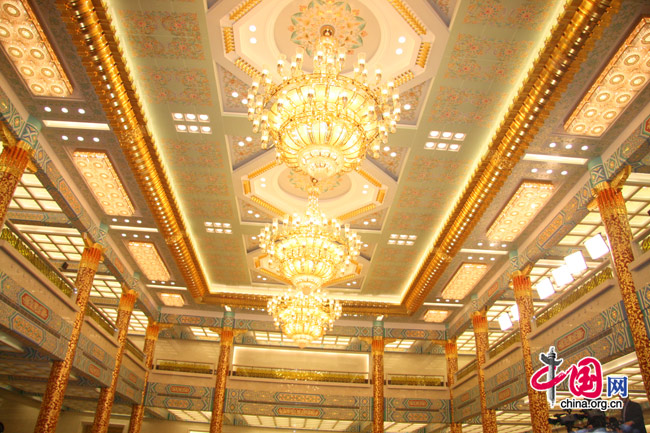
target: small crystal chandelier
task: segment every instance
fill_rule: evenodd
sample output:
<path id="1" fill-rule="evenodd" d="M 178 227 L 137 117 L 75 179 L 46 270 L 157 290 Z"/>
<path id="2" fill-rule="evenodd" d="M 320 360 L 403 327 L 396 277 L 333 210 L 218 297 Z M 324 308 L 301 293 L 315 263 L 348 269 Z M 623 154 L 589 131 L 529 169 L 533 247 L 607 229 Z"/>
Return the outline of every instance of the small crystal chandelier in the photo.
<path id="1" fill-rule="evenodd" d="M 349 264 L 359 255 L 361 241 L 356 232 L 350 230 L 349 223 L 342 227 L 336 219 L 328 219 L 318 206 L 318 189 L 315 185 L 309 188 L 308 206 L 305 215 L 285 216 L 281 223 L 276 219 L 262 230 L 258 238 L 262 250 L 270 257 L 269 265 L 290 281 L 299 290 L 307 294 L 326 285 L 340 273 L 344 272 Z"/>
<path id="2" fill-rule="evenodd" d="M 321 338 L 327 330 L 331 329 L 335 320 L 341 316 L 342 309 L 340 304 L 336 301 L 326 297 L 318 290 L 309 294 L 305 294 L 300 291 L 290 291 L 269 301 L 267 307 L 269 313 L 274 317 L 275 325 L 278 327 L 302 349 L 312 342 Z"/>
<path id="3" fill-rule="evenodd" d="M 321 28 L 321 34 L 314 55 L 312 73 L 302 71 L 303 52 L 300 47 L 288 69 L 283 55 L 278 62 L 277 71 L 282 80 L 279 84 L 274 84 L 268 70 L 264 69 L 260 77 L 254 79 L 248 93 L 248 117 L 253 123 L 253 132 L 261 132 L 262 147 L 266 148 L 270 144 L 275 144 L 278 158 L 290 167 L 319 180 L 341 173 L 357 169 L 368 150 L 377 156 L 382 143 L 387 143 L 389 133 L 394 133 L 400 114 L 399 96 L 393 82 L 381 83 L 381 71 L 376 69 L 374 83 L 370 82 L 364 56 L 360 55 L 352 77 L 342 75 L 341 71 L 345 61 L 345 54 L 338 46 L 334 38 L 334 28 L 328 24 Z"/>

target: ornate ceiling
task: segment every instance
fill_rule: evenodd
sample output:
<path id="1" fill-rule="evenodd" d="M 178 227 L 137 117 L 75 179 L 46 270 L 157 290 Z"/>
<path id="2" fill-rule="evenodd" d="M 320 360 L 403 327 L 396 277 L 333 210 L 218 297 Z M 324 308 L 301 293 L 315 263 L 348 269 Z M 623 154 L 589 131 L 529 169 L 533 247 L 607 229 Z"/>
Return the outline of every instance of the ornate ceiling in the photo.
<path id="1" fill-rule="evenodd" d="M 352 59 L 364 52 L 370 70 L 380 67 L 386 77 L 398 83 L 404 115 L 378 157 L 368 157 L 358 171 L 328 179 L 322 186 L 321 209 L 357 230 L 364 244 L 353 272 L 327 289 L 333 296 L 344 301 L 344 310 L 355 313 L 409 315 L 420 321 L 426 312 L 423 303 L 467 304 L 473 291 L 444 289 L 461 273 L 480 290 L 508 265 L 508 253 L 519 250 L 539 228 L 508 206 L 525 185 L 542 185 L 548 196 L 530 198 L 520 206 L 536 208 L 528 216 L 539 223 L 550 215 L 585 172 L 587 160 L 599 156 L 648 100 L 649 94 L 645 87 L 600 138 L 567 134 L 564 124 L 614 52 L 644 11 L 643 1 L 630 1 L 618 13 L 609 12 L 607 29 L 599 29 L 579 59 L 566 62 L 560 88 L 541 73 L 559 54 L 557 40 L 579 44 L 581 34 L 568 31 L 573 12 L 563 1 L 505 0 L 410 0 L 342 1 L 331 5 L 324 0 L 226 0 L 222 1 L 114 0 L 106 7 L 112 23 L 97 21 L 112 48 L 110 57 L 96 62 L 116 62 L 116 75 L 97 74 L 99 63 L 82 62 L 78 54 L 91 59 L 94 48 L 83 43 L 76 20 L 83 19 L 47 0 L 37 0 L 33 5 L 72 84 L 70 98 L 47 98 L 32 94 L 12 64 L 4 62 L 0 67 L 26 108 L 47 122 L 43 132 L 49 150 L 97 222 L 109 226 L 109 237 L 130 268 L 145 275 L 155 304 L 172 284 L 191 308 L 214 309 L 221 305 L 262 308 L 268 296 L 284 291 L 287 283 L 267 270 L 256 238 L 264 224 L 286 213 L 301 213 L 306 205 L 307 177 L 276 163 L 275 149 L 263 150 L 245 115 L 247 90 L 255 72 L 274 65 L 281 54 L 290 58 L 299 46 L 309 53 L 322 25 L 332 24 L 336 37 Z M 492 227 L 512 216 L 522 227 L 506 236 L 491 236 Z M 79 156 L 102 155 L 102 172 L 90 173 L 81 166 Z M 120 192 L 119 202 L 103 203 L 92 183 Z M 526 100 L 532 88 L 548 89 L 552 103 Z M 571 163 L 529 158 L 525 153 L 570 158 Z M 459 308 L 442 306 L 441 320 L 449 322 Z M 99 130 L 65 122 L 93 123 L 108 126 Z M 527 113 L 525 124 L 515 118 Z M 142 263 L 153 263 L 153 273 Z"/>

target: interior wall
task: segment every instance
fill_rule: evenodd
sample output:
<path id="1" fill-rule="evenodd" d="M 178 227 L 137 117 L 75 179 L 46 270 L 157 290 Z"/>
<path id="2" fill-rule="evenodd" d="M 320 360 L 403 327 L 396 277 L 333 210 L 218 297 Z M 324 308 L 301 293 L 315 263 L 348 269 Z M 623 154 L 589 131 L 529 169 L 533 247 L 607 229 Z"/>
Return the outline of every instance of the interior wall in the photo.
<path id="1" fill-rule="evenodd" d="M 273 368 L 306 369 L 320 371 L 338 371 L 360 373 L 368 373 L 369 354 L 364 353 L 356 353 L 339 351 L 333 352 L 287 349 L 276 348 L 235 346 L 233 358 L 233 365 L 249 366 Z"/>

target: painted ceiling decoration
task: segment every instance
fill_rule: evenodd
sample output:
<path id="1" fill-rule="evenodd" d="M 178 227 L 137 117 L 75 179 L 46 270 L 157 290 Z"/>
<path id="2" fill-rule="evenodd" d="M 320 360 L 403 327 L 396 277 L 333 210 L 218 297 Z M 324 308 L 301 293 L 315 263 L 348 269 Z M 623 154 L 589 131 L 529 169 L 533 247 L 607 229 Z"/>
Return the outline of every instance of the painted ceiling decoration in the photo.
<path id="1" fill-rule="evenodd" d="M 400 95 L 400 123 L 375 156 L 362 159 L 359 169 L 321 179 L 321 211 L 358 231 L 362 245 L 353 272 L 333 279 L 329 287 L 346 312 L 388 312 L 394 315 L 412 314 L 441 293 L 463 262 L 475 262 L 458 254 L 467 238 L 493 244 L 504 254 L 485 255 L 484 264 L 504 261 L 508 250 L 530 234 L 529 223 L 521 224 L 520 234 L 509 240 L 486 236 L 491 229 L 483 219 L 479 233 L 472 232 L 484 214 L 489 223 L 498 220 L 510 197 L 503 195 L 519 188 L 512 178 L 525 179 L 518 167 L 534 163 L 519 160 L 558 99 L 555 93 L 575 59 L 559 48 L 563 46 L 578 48 L 589 38 L 592 26 L 566 32 L 572 21 L 586 15 L 594 23 L 605 12 L 595 5 L 589 10 L 569 8 L 559 3 L 501 2 L 490 20 L 475 0 L 461 6 L 456 24 L 448 26 L 457 2 L 378 1 L 372 4 L 354 0 L 333 3 L 325 0 L 222 1 L 204 10 L 192 2 L 184 2 L 178 10 L 168 10 L 166 5 L 138 7 L 121 0 L 99 8 L 110 20 L 83 22 L 73 8 L 60 11 L 65 21 L 80 32 L 72 37 L 76 48 L 85 59 L 104 49 L 108 55 L 84 65 L 124 155 L 106 151 L 125 192 L 137 205 L 135 216 L 149 216 L 160 231 L 151 237 L 172 281 L 184 279 L 189 293 L 184 302 L 203 309 L 213 303 L 263 308 L 268 299 L 284 291 L 289 279 L 267 266 L 270 255 L 259 246 L 259 228 L 286 214 L 302 213 L 306 205 L 309 176 L 276 161 L 273 150 L 262 150 L 262 138 L 242 116 L 251 102 L 248 89 L 268 65 L 275 65 L 278 58 L 289 58 L 299 47 L 310 53 L 324 25 L 334 26 L 334 38 L 352 58 L 363 53 L 370 80 L 381 65 L 383 81 L 393 80 Z M 571 167 L 565 179 L 554 166 L 553 176 L 544 168 L 527 177 L 532 182 L 550 182 L 554 189 L 540 209 L 557 202 L 579 170 Z M 352 61 L 341 65 L 342 77 L 355 77 Z M 116 72 L 100 78 L 91 73 L 99 66 Z M 515 30 L 516 36 L 507 40 L 498 36 L 500 29 Z M 547 215 L 542 211 L 527 216 L 537 219 Z M 552 63 L 555 58 L 563 58 L 561 69 Z M 541 89 L 545 97 L 534 96 L 532 89 Z M 106 42 L 95 37 L 95 31 L 106 35 Z M 266 76 L 278 79 L 275 68 Z M 546 44 L 550 37 L 562 44 Z M 312 63 L 305 61 L 307 73 Z"/>
<path id="2" fill-rule="evenodd" d="M 73 92 L 72 86 L 58 58 L 44 32 L 42 27 L 27 0 L 5 0 L 0 2 L 0 44 L 14 66 L 16 71 L 25 82 L 30 92 L 36 97 L 69 97 Z"/>

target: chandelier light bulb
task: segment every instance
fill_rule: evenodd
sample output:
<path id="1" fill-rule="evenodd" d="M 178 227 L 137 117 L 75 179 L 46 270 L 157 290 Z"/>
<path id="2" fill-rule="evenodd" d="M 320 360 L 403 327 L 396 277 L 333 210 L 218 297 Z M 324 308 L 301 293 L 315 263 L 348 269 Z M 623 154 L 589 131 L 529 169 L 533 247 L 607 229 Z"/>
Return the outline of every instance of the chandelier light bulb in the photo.
<path id="1" fill-rule="evenodd" d="M 301 47 L 289 64 L 282 55 L 277 63 L 277 73 L 282 81 L 276 85 L 265 67 L 260 76 L 253 81 L 248 93 L 248 116 L 253 124 L 253 131 L 261 133 L 262 149 L 274 144 L 279 159 L 293 169 L 321 181 L 336 174 L 357 169 L 368 151 L 376 156 L 381 144 L 388 142 L 388 133 L 395 133 L 401 110 L 398 93 L 391 82 L 383 84 L 381 69 L 376 69 L 374 83 L 369 83 L 364 54 L 359 55 L 352 77 L 342 75 L 341 71 L 346 60 L 345 52 L 339 48 L 333 35 L 335 30 L 332 26 L 326 25 L 321 28 L 321 33 L 313 58 L 313 72 L 303 71 L 303 51 Z"/>

